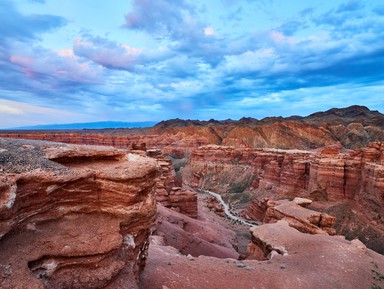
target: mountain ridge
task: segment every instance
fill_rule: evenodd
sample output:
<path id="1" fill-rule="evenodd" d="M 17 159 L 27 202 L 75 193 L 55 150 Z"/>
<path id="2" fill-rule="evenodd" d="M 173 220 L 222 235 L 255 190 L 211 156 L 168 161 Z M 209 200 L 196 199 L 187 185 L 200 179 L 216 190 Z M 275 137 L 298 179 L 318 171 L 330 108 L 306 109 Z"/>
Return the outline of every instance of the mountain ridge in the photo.
<path id="1" fill-rule="evenodd" d="M 300 122 L 308 124 L 327 126 L 330 125 L 340 125 L 338 124 L 347 125 L 353 123 L 360 123 L 364 126 L 376 126 L 384 128 L 384 114 L 383 114 L 376 110 L 371 110 L 365 106 L 353 105 L 345 108 L 332 108 L 328 110 L 316 112 L 306 116 L 301 116 L 295 115 L 287 117 L 277 116 L 269 116 L 259 120 L 252 117 L 243 117 L 238 120 L 227 119 L 225 120 L 217 120 L 211 119 L 207 121 L 186 119 L 181 119 L 179 118 L 162 121 L 153 126 L 156 128 L 176 127 L 199 126 L 224 125 L 239 125 L 241 126 L 271 124 L 273 123 L 286 121 L 293 122 Z"/>

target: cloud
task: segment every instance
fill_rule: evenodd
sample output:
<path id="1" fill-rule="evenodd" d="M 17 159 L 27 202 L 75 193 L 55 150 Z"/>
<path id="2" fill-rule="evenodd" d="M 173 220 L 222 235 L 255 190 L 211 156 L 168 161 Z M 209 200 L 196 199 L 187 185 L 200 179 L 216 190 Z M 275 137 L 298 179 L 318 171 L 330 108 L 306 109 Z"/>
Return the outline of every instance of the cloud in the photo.
<path id="1" fill-rule="evenodd" d="M 20 115 L 24 114 L 23 113 L 23 111 L 17 108 L 4 104 L 1 103 L 1 99 L 0 102 L 0 113 L 3 114 Z"/>
<path id="2" fill-rule="evenodd" d="M 353 84 L 357 82 L 375 83 L 384 77 L 378 68 L 383 64 L 381 56 L 380 32 L 378 19 L 368 18 L 364 11 L 359 11 L 355 3 L 351 2 L 319 15 L 316 9 L 309 8 L 300 12 L 305 19 L 285 21 L 274 29 L 254 32 L 251 36 L 245 34 L 234 41 L 230 36 L 210 35 L 195 33 L 199 29 L 194 29 L 187 37 L 179 39 L 173 34 L 172 48 L 176 55 L 159 63 L 160 70 L 155 70 L 159 77 L 146 79 L 166 95 L 170 93 L 183 96 L 182 100 L 171 99 L 168 104 L 171 108 L 191 113 L 202 110 L 208 111 L 225 102 L 235 103 L 245 99 L 250 103 L 260 103 L 264 100 L 273 98 L 258 98 L 254 92 L 269 94 L 281 91 L 296 91 L 300 89 L 332 86 L 347 83 Z M 185 85 L 183 81 L 175 82 L 171 81 L 170 77 L 191 78 L 197 79 L 199 84 L 192 89 Z M 205 28 L 210 26 L 195 18 L 190 28 L 200 27 L 206 32 Z M 319 31 L 303 38 L 294 37 L 296 33 L 304 30 Z M 321 30 L 317 28 L 322 25 L 326 25 Z"/>
<path id="3" fill-rule="evenodd" d="M 204 28 L 204 34 L 207 36 L 211 36 L 215 34 L 215 33 L 214 29 L 210 26 L 208 26 Z"/>
<path id="4" fill-rule="evenodd" d="M 165 36 L 170 34 L 173 35 L 180 33 L 180 27 L 182 27 L 187 18 L 194 14 L 193 7 L 185 0 L 176 1 L 174 0 L 160 0 L 156 1 L 142 0 L 133 0 L 133 10 L 125 15 L 126 24 L 123 26 L 129 29 L 134 29 L 143 30 L 150 33 L 156 32 Z"/>
<path id="5" fill-rule="evenodd" d="M 302 22 L 301 22 L 294 20 L 289 20 L 281 25 L 277 30 L 283 33 L 283 34 L 287 36 L 291 36 L 297 32 L 297 31 L 306 27 L 306 25 Z"/>
<path id="6" fill-rule="evenodd" d="M 79 39 L 81 38 L 76 39 L 74 43 L 74 53 L 78 56 L 86 58 L 107 68 L 114 69 L 133 70 L 140 57 L 144 50 L 140 49 L 131 47 L 125 44 L 119 44 L 113 41 L 102 38 L 96 37 L 98 38 Z"/>
<path id="7" fill-rule="evenodd" d="M 360 1 L 355 0 L 351 0 L 347 2 L 340 5 L 335 9 L 331 9 L 319 16 L 313 16 L 313 21 L 318 25 L 328 25 L 333 27 L 336 29 L 343 26 L 346 23 L 360 19 L 366 17 L 364 7 L 366 6 Z"/>
<path id="8" fill-rule="evenodd" d="M 215 33 L 213 27 L 201 20 L 197 12 L 197 7 L 192 4 L 193 2 L 185 0 L 180 1 L 170 0 L 149 1 L 147 0 L 133 0 L 133 9 L 125 17 L 125 23 L 123 26 L 128 29 L 138 30 L 149 34 L 159 41 L 163 41 L 170 51 L 177 53 L 186 54 L 190 57 L 199 57 L 211 65 L 217 65 L 223 58 L 223 52 L 227 50 L 227 43 Z"/>
<path id="9" fill-rule="evenodd" d="M 65 90 L 80 84 L 90 84 L 99 82 L 102 69 L 92 63 L 80 60 L 65 54 L 62 51 L 58 53 L 39 47 L 27 47 L 21 43 L 13 43 L 8 51 L 9 57 L 3 60 L 9 72 L 19 76 L 21 82 L 27 83 L 28 89 L 37 90 L 39 89 L 33 85 L 38 83 L 41 89 L 56 90 Z"/>
<path id="10" fill-rule="evenodd" d="M 39 15 L 35 14 L 29 15 L 24 15 L 17 11 L 12 2 L 6 0 L 2 0 L 0 3 L 0 44 L 5 45 L 11 40 L 26 41 L 30 41 L 39 38 L 39 34 L 52 31 L 67 24 L 67 20 L 62 17 L 49 15 Z"/>
<path id="11" fill-rule="evenodd" d="M 214 5 L 203 1 L 179 0 L 133 0 L 131 8 L 125 17 L 123 36 L 116 37 L 117 32 L 103 33 L 93 30 L 71 34 L 73 47 L 63 46 L 54 51 L 44 47 L 44 34 L 60 30 L 67 22 L 64 18 L 50 15 L 25 15 L 17 11 L 10 1 L 4 0 L 0 4 L 0 23 L 4 33 L 0 35 L 0 98 L 7 101 L 15 101 L 20 104 L 0 102 L 0 115 L 10 116 L 15 121 L 22 116 L 30 122 L 38 121 L 39 114 L 45 122 L 63 122 L 76 118 L 76 122 L 106 119 L 125 120 L 160 120 L 174 117 L 195 118 L 239 118 L 245 115 L 256 116 L 300 114 L 325 107 L 356 103 L 384 109 L 381 99 L 384 59 L 382 6 L 359 1 L 335 2 L 334 6 L 302 7 L 285 19 L 274 17 L 269 27 L 258 29 L 256 16 L 269 19 L 273 1 L 216 1 Z M 228 25 L 228 16 L 235 11 L 241 11 L 241 15 L 231 15 L 232 22 Z M 223 11 L 210 11 L 214 6 L 219 8 L 231 6 Z M 37 108 L 53 109 L 44 113 Z M 22 103 L 34 106 L 26 109 Z M 360 98 L 369 95 L 369 100 Z M 71 114 L 60 115 L 59 111 Z"/>
<path id="12" fill-rule="evenodd" d="M 342 4 L 336 9 L 336 13 L 351 12 L 364 8 L 364 3 L 363 5 L 362 1 L 354 0 L 350 0 L 347 2 Z"/>
<path id="13" fill-rule="evenodd" d="M 101 84 L 103 82 L 102 77 L 104 73 L 102 67 L 88 61 L 74 58 L 67 49 L 66 55 L 61 52 L 57 53 L 40 47 L 29 46 L 22 43 L 16 42 L 11 44 L 7 53 L 6 57 L 0 57 L 0 86 L 2 90 L 0 97 L 12 100 L 18 100 L 28 99 L 29 102 L 42 102 L 49 106 L 67 106 L 75 105 L 80 108 L 79 102 L 82 92 L 87 90 L 92 86 Z"/>
<path id="14" fill-rule="evenodd" d="M 25 125 L 32 125 L 57 122 L 55 123 L 65 123 L 72 119 L 82 119 L 86 122 L 86 118 L 85 116 L 75 112 L 67 111 L 63 109 L 58 109 L 50 108 L 39 105 L 33 105 L 23 102 L 1 99 L 0 97 L 0 112 L 2 115 L 6 114 L 6 118 L 2 118 L 0 128 L 10 128 Z"/>
<path id="15" fill-rule="evenodd" d="M 373 12 L 377 14 L 378 15 L 382 15 L 380 16 L 384 15 L 384 5 L 378 5 L 373 8 Z"/>
<path id="16" fill-rule="evenodd" d="M 315 11 L 316 10 L 312 7 L 308 7 L 310 8 L 306 8 L 300 11 L 298 15 L 302 17 L 304 17 L 308 16 L 313 15 L 313 14 Z"/>
<path id="17" fill-rule="evenodd" d="M 67 21 L 63 17 L 48 15 L 22 15 L 10 1 L 5 0 L 0 2 L 0 45 L 0 64 L 2 68 L 0 71 L 0 86 L 4 89 L 11 91 L 23 91 L 36 94 L 35 98 L 55 99 L 58 93 L 71 92 L 80 85 L 100 82 L 101 69 L 90 62 L 69 57 L 70 49 L 66 50 L 66 56 L 63 51 L 57 53 L 39 45 L 39 41 L 42 34 L 52 31 L 66 25 Z"/>
<path id="18" fill-rule="evenodd" d="M 348 2 L 317 16 L 314 8 L 307 8 L 305 14 L 310 17 L 284 21 L 276 28 L 242 35 L 236 39 L 216 33 L 212 26 L 201 20 L 196 7 L 186 1 L 161 0 L 155 3 L 137 0 L 133 2 L 133 10 L 127 14 L 125 27 L 149 33 L 159 40 L 159 45 L 165 45 L 167 52 L 159 57 L 149 57 L 149 51 L 141 51 L 136 55 L 123 50 L 123 45 L 106 39 L 90 40 L 91 45 L 85 45 L 83 53 L 76 53 L 108 68 L 123 69 L 133 73 L 138 81 L 147 83 L 142 88 L 132 87 L 132 93 L 143 99 L 148 99 L 148 90 L 157 99 L 177 110 L 194 111 L 198 109 L 211 109 L 224 101 L 238 101 L 247 97 L 250 103 L 255 91 L 269 93 L 315 87 L 338 85 L 345 82 L 352 83 L 356 81 L 373 82 L 380 80 L 383 76 L 379 68 L 382 63 L 379 36 L 382 32 L 378 30 L 377 19 L 367 17 L 364 7 L 355 1 Z M 317 33 L 306 38 L 295 38 L 296 32 L 326 24 L 321 34 Z M 96 58 L 94 54 L 102 56 L 105 49 L 110 53 L 103 58 Z M 257 7 L 269 5 L 269 3 L 257 3 Z M 365 19 L 360 22 L 355 19 Z"/>

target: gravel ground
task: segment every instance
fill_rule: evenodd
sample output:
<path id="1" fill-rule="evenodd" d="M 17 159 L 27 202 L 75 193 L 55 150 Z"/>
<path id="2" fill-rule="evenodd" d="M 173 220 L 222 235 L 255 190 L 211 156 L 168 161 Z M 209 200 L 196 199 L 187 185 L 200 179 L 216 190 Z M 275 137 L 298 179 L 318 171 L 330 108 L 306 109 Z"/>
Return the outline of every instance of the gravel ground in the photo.
<path id="1" fill-rule="evenodd" d="M 45 157 L 45 153 L 42 149 L 43 147 L 52 146 L 58 146 L 58 144 L 51 142 L 4 138 L 0 138 L 0 174 L 7 173 L 22 173 L 31 171 L 37 169 L 42 168 L 46 170 L 66 170 L 65 167 L 55 162 L 49 160 Z M 65 146 L 65 144 L 60 144 L 60 146 Z"/>

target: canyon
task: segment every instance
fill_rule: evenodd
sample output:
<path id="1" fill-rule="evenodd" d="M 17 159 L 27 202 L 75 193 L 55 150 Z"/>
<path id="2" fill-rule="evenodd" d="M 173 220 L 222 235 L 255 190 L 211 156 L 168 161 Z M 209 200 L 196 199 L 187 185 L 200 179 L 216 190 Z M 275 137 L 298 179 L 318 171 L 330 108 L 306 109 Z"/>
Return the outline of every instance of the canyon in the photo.
<path id="1" fill-rule="evenodd" d="M 161 288 L 357 288 L 382 288 L 384 281 L 384 115 L 357 105 L 343 109 L 333 109 L 304 117 L 253 119 L 214 121 L 172 120 L 161 122 L 151 128 L 68 131 L 0 131 L 0 288 Z"/>
<path id="2" fill-rule="evenodd" d="M 226 201 L 231 203 L 234 208 L 242 209 L 243 215 L 252 220 L 263 221 L 267 210 L 266 202 L 270 199 L 292 199 L 296 197 L 308 198 L 315 201 L 310 207 L 337 216 L 335 227 L 338 234 L 342 234 L 351 239 L 358 238 L 371 248 L 384 254 L 384 143 L 372 143 L 367 147 L 355 150 L 347 150 L 338 145 L 334 145 L 314 150 L 243 149 L 225 146 L 203 146 L 195 150 L 190 157 L 188 164 L 182 170 L 183 179 L 185 183 L 192 187 L 205 189 L 220 193 Z"/>

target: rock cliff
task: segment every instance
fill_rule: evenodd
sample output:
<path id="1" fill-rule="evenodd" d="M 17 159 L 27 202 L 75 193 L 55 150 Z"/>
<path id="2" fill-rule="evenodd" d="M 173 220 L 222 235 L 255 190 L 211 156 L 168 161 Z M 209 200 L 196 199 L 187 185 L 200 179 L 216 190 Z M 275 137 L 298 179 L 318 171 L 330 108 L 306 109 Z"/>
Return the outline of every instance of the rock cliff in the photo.
<path id="1" fill-rule="evenodd" d="M 181 187 L 183 185 L 177 179 L 170 159 L 166 158 L 160 150 L 148 150 L 147 155 L 156 159 L 158 164 L 160 174 L 156 180 L 156 191 L 157 201 L 166 207 L 183 214 L 193 218 L 197 218 L 197 193 L 194 191 L 188 190 Z"/>
<path id="2" fill-rule="evenodd" d="M 104 147 L 77 146 L 44 142 L 10 140 L 0 139 L 0 288 L 137 288 L 137 276 L 145 264 L 151 225 L 154 223 L 156 212 L 155 181 L 158 171 L 156 161 L 145 156 L 127 151 Z"/>
<path id="3" fill-rule="evenodd" d="M 194 151 L 190 158 L 187 166 L 182 170 L 184 181 L 191 186 L 211 190 L 222 194 L 225 199 L 239 209 L 245 209 L 243 214 L 254 220 L 261 220 L 265 217 L 266 207 L 265 200 L 282 198 L 305 197 L 320 202 L 325 202 L 330 206 L 338 204 L 349 204 L 348 210 L 359 216 L 352 219 L 344 219 L 345 223 L 338 226 L 338 233 L 343 233 L 351 238 L 358 237 L 365 241 L 363 230 L 356 230 L 357 227 L 365 227 L 372 231 L 372 236 L 381 239 L 384 235 L 384 143 L 372 143 L 368 147 L 355 150 L 347 150 L 338 145 L 334 145 L 319 149 L 307 151 L 300 150 L 254 149 L 211 145 L 202 147 Z M 376 243 L 374 248 L 380 252 L 384 252 L 384 246 Z M 341 214 L 341 210 L 333 210 L 333 214 L 337 211 Z M 326 212 L 332 213 L 332 209 Z"/>
<path id="4" fill-rule="evenodd" d="M 256 149 L 246 149 L 223 146 L 210 145 L 201 147 L 195 150 L 191 156 L 188 164 L 182 171 L 185 182 L 193 186 L 208 189 L 226 194 L 229 199 L 232 194 L 237 194 L 255 189 L 265 192 L 271 191 L 281 197 L 291 197 L 300 196 L 327 201 L 353 200 L 357 199 L 372 209 L 383 206 L 384 143 L 372 143 L 368 147 L 352 151 L 332 146 L 310 151 L 298 150 Z M 383 222 L 384 216 L 379 215 L 376 221 Z"/>

